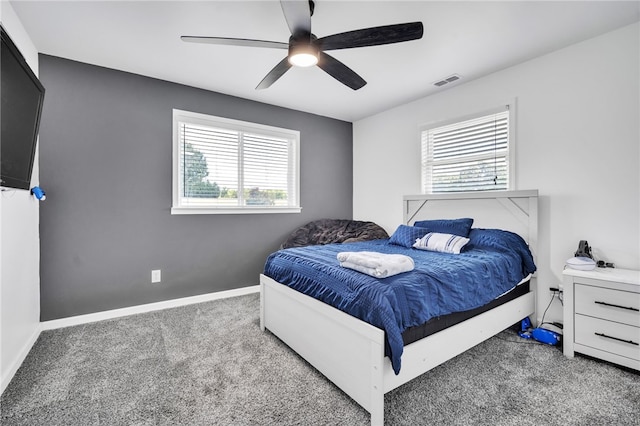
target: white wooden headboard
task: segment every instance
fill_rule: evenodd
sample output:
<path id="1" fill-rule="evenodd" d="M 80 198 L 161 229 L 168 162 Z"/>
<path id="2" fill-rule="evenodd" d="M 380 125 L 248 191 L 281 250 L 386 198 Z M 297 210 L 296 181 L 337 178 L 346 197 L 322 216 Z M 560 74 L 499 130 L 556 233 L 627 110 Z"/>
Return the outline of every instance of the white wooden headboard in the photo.
<path id="1" fill-rule="evenodd" d="M 469 217 L 474 219 L 473 228 L 497 228 L 507 230 L 518 234 L 527 242 L 535 260 L 537 259 L 538 228 L 538 190 L 519 190 L 517 191 L 485 191 L 458 193 L 407 195 L 403 197 L 404 209 L 404 217 L 403 222 L 408 225 L 413 225 L 417 220 L 440 219 L 451 219 Z"/>

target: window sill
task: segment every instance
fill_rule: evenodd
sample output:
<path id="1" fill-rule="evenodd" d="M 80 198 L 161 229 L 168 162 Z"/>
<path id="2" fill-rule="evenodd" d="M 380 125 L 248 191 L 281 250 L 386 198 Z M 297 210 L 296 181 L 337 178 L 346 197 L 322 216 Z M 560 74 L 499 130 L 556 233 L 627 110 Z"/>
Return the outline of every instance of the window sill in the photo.
<path id="1" fill-rule="evenodd" d="M 248 207 L 222 208 L 202 207 L 171 207 L 171 215 L 209 214 L 263 214 L 286 213 L 301 213 L 302 207 L 284 207 L 280 208 Z"/>

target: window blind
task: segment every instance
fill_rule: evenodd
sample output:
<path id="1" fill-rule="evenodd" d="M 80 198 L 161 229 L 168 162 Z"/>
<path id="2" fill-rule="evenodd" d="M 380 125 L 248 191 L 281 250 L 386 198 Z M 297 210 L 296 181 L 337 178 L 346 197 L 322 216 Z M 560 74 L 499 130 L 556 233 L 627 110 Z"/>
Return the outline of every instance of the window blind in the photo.
<path id="1" fill-rule="evenodd" d="M 250 205 L 296 205 L 295 192 L 290 184 L 292 181 L 291 177 L 294 172 L 294 164 L 290 154 L 293 154 L 293 146 L 289 140 L 253 134 L 243 134 L 243 170 L 245 194 L 245 204 Z"/>
<path id="2" fill-rule="evenodd" d="M 463 121 L 424 130 L 422 134 L 422 155 L 423 191 L 429 193 L 486 190 L 506 190 L 509 186 L 509 112 L 508 107 L 506 110 Z"/>
<path id="3" fill-rule="evenodd" d="M 179 166 L 178 175 L 179 201 L 180 207 L 255 208 L 297 207 L 297 142 L 294 138 L 269 132 L 262 134 L 235 128 L 221 128 L 183 121 L 178 121 Z"/>

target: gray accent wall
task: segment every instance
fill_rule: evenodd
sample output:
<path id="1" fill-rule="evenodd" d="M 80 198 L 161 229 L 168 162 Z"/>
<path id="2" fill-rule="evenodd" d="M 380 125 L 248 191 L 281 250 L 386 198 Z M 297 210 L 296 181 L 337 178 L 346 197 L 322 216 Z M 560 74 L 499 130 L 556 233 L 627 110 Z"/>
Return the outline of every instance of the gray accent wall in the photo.
<path id="1" fill-rule="evenodd" d="M 40 206 L 41 282 L 41 321 L 256 285 L 266 259 L 296 227 L 315 219 L 326 218 L 352 218 L 352 123 L 256 102 L 146 77 L 40 54 L 40 79 L 47 90 L 40 131 L 40 186 L 46 190 L 47 198 Z M 171 215 L 172 191 L 172 112 L 174 108 L 300 131 L 301 204 L 303 209 L 301 214 Z M 150 272 L 154 269 L 162 270 L 162 281 L 152 285 Z"/>

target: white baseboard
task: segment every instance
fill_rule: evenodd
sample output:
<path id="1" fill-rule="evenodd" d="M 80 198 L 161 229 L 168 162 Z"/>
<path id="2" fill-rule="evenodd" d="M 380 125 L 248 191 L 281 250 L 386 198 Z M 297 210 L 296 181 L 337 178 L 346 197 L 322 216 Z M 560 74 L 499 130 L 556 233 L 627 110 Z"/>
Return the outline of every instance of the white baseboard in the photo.
<path id="1" fill-rule="evenodd" d="M 49 330 L 84 324 L 110 319 L 154 311 L 194 304 L 227 298 L 256 293 L 260 291 L 260 285 L 255 285 L 241 288 L 170 300 L 123 308 L 106 311 L 41 322 L 41 330 Z"/>
<path id="2" fill-rule="evenodd" d="M 37 340 L 42 330 L 41 322 L 35 328 L 32 334 L 27 340 L 22 348 L 7 370 L 5 371 L 0 380 L 0 395 L 4 392 L 6 388 L 9 384 L 17 371 L 24 361 L 29 353 L 31 349 Z"/>

